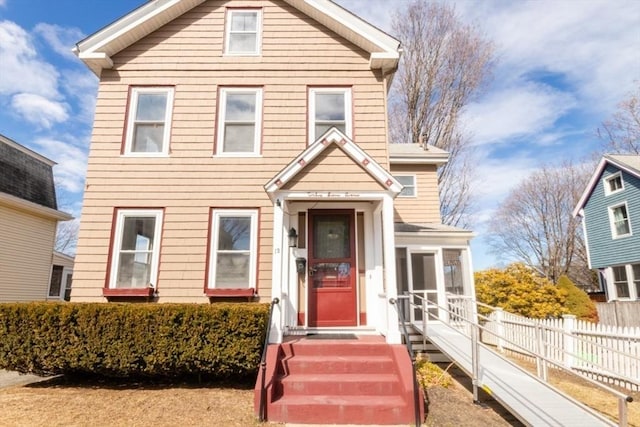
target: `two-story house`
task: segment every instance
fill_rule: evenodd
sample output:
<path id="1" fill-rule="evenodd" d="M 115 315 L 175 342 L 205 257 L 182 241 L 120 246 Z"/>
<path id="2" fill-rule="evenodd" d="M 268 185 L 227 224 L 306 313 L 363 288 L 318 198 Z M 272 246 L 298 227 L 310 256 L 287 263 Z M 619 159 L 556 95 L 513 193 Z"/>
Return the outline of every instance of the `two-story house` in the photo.
<path id="1" fill-rule="evenodd" d="M 388 136 L 387 94 L 400 57 L 400 42 L 329 0 L 153 0 L 78 43 L 74 51 L 100 79 L 71 297 L 72 301 L 130 301 L 208 303 L 219 301 L 280 301 L 274 313 L 271 343 L 306 334 L 351 333 L 383 337 L 387 343 L 401 343 L 397 308 L 389 302 L 400 293 L 419 290 L 432 301 L 442 303 L 446 292 L 474 294 L 469 243 L 472 233 L 440 224 L 437 167 L 447 161 L 447 153 L 432 147 L 389 143 Z"/>
<path id="2" fill-rule="evenodd" d="M 0 135 L 0 302 L 33 301 L 60 298 L 60 291 L 54 295 L 50 286 L 57 276 L 58 259 L 62 256 L 54 252 L 54 246 L 58 221 L 71 220 L 72 216 L 58 210 L 52 168 L 56 163 L 29 149 L 7 137 Z M 64 273 L 60 270 L 60 280 Z M 67 267 L 67 274 L 72 270 Z"/>
<path id="3" fill-rule="evenodd" d="M 574 210 L 573 215 L 582 217 L 584 233 L 587 244 L 589 268 L 598 269 L 601 284 L 608 301 L 621 300 L 640 300 L 640 223 L 640 155 L 618 155 L 608 154 L 602 158 Z"/>

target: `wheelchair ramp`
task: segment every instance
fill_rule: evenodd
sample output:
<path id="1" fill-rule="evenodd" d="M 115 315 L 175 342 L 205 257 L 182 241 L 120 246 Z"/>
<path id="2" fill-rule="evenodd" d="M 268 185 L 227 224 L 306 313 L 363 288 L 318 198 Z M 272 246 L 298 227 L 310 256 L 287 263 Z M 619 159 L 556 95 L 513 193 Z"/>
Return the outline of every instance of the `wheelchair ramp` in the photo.
<path id="1" fill-rule="evenodd" d="M 478 387 L 486 391 L 525 424 L 533 426 L 585 427 L 608 426 L 616 426 L 617 424 L 566 395 L 503 357 L 480 343 L 478 358 L 479 362 L 478 379 Z M 421 333 L 426 334 L 427 339 L 454 362 L 470 376 L 472 372 L 472 340 L 460 330 L 445 323 L 432 322 L 427 325 L 426 331 L 422 331 L 422 325 L 412 325 Z"/>

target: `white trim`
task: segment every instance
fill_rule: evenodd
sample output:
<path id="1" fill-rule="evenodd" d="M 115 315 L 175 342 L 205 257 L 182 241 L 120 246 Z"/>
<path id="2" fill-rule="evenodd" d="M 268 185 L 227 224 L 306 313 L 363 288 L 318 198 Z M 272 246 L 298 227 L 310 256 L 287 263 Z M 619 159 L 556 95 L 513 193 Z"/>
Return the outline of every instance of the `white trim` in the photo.
<path id="1" fill-rule="evenodd" d="M 127 120 L 127 127 L 124 151 L 124 155 L 130 157 L 165 157 L 169 155 L 169 150 L 171 131 L 174 91 L 174 87 L 165 86 L 149 87 L 144 87 L 138 86 L 131 89 L 129 104 L 129 110 Z M 165 114 L 162 123 L 164 127 L 161 150 L 157 152 L 136 151 L 132 151 L 134 137 L 135 127 L 138 122 L 136 118 L 137 109 L 140 95 L 146 94 L 166 94 Z M 161 123 L 158 121 L 143 121 L 140 123 Z"/>
<path id="2" fill-rule="evenodd" d="M 149 282 L 148 286 L 156 289 L 158 277 L 161 237 L 164 213 L 162 209 L 125 209 L 117 209 L 116 224 L 111 254 L 112 254 L 109 289 L 130 289 L 125 287 L 119 288 L 117 286 L 118 273 L 125 219 L 129 217 L 141 217 L 154 218 L 155 222 L 154 227 L 154 237 L 153 248 L 151 254 L 151 262 Z"/>
<path id="3" fill-rule="evenodd" d="M 395 196 L 401 191 L 402 185 L 385 169 L 342 132 L 336 128 L 332 128 L 300 154 L 264 186 L 265 190 L 273 201 L 275 192 L 285 185 L 320 154 L 332 144 L 335 144 L 344 152 L 356 163 L 362 167 L 384 187 L 388 189 Z M 304 195 L 305 194 L 309 197 L 322 197 L 316 192 L 306 192 L 308 193 L 296 193 Z M 326 192 L 328 196 L 339 193 L 330 192 Z M 345 193 L 345 197 L 350 197 L 349 194 Z"/>
<path id="4" fill-rule="evenodd" d="M 589 270 L 593 268 L 591 264 L 590 252 L 588 235 L 587 233 L 586 218 L 584 214 L 584 210 L 580 208 L 579 215 L 582 220 L 582 222 L 581 220 L 583 232 L 585 249 L 586 251 L 588 266 Z"/>
<path id="5" fill-rule="evenodd" d="M 225 40 L 224 53 L 225 56 L 260 56 L 262 53 L 262 27 L 263 29 L 262 21 L 263 17 L 262 8 L 239 8 L 227 7 L 225 13 L 225 32 L 224 36 Z M 230 50 L 231 28 L 232 18 L 235 13 L 246 13 L 251 12 L 256 14 L 256 28 L 255 32 L 256 42 L 256 50 L 251 52 L 231 52 Z M 246 32 L 252 34 L 254 32 Z"/>
<path id="6" fill-rule="evenodd" d="M 64 212 L 31 202 L 15 196 L 0 191 L 0 202 L 9 206 L 10 207 L 23 210 L 32 214 L 59 221 L 66 221 L 74 219 L 74 217 Z"/>
<path id="7" fill-rule="evenodd" d="M 261 146 L 263 90 L 261 87 L 224 87 L 220 89 L 220 106 L 217 124 L 218 128 L 217 133 L 216 156 L 225 157 L 255 157 L 260 155 Z M 227 114 L 227 100 L 229 94 L 250 94 L 254 95 L 255 109 L 255 113 L 253 122 L 254 126 L 254 133 L 253 150 L 249 152 L 237 151 L 224 151 L 225 126 L 227 122 L 226 116 Z M 235 122 L 239 124 L 251 124 L 247 121 L 245 122 Z"/>
<path id="8" fill-rule="evenodd" d="M 609 206 L 608 207 L 609 222 L 611 231 L 612 239 L 616 239 L 628 237 L 633 235 L 630 218 L 628 206 L 626 201 L 619 203 Z M 629 231 L 628 233 L 618 235 L 616 230 L 615 223 L 614 211 L 619 208 L 624 206 L 626 215 L 626 221 L 628 225 Z"/>
<path id="9" fill-rule="evenodd" d="M 396 277 L 395 254 L 394 225 L 394 206 L 393 199 L 389 196 L 385 196 L 382 201 L 382 235 L 383 251 L 384 279 L 387 302 L 388 324 L 387 329 L 386 342 L 390 344 L 401 344 L 401 339 L 397 304 L 392 306 L 389 302 L 393 297 L 397 302 L 397 288 Z"/>
<path id="10" fill-rule="evenodd" d="M 208 289 L 226 289 L 217 287 L 215 281 L 216 276 L 217 258 L 219 251 L 218 247 L 220 219 L 230 217 L 242 217 L 250 219 L 250 240 L 249 249 L 240 252 L 249 252 L 249 283 L 240 289 L 256 289 L 258 246 L 258 209 L 237 209 L 215 208 L 212 211 L 210 227 L 211 233 L 210 249 L 209 254 Z"/>
<path id="11" fill-rule="evenodd" d="M 604 190 L 605 196 L 616 194 L 624 190 L 624 182 L 621 171 L 612 174 L 602 179 Z M 611 182 L 615 180 L 616 178 L 620 178 L 621 187 L 615 190 L 611 190 Z"/>
<path id="12" fill-rule="evenodd" d="M 323 95 L 343 95 L 344 116 L 345 130 L 344 135 L 350 138 L 353 138 L 352 134 L 353 124 L 352 99 L 352 91 L 351 87 L 310 87 L 308 93 L 309 100 L 308 117 L 308 121 L 309 125 L 308 130 L 308 144 L 310 145 L 318 139 L 322 135 L 315 135 L 315 129 L 317 121 L 316 116 L 316 97 L 318 94 Z"/>
<path id="13" fill-rule="evenodd" d="M 394 176 L 403 186 L 402 191 L 398 195 L 399 198 L 417 198 L 418 194 L 417 175 L 415 174 L 406 174 L 395 174 Z M 411 178 L 413 181 L 413 183 L 404 185 L 402 183 L 400 178 Z M 413 194 L 409 195 L 403 195 L 402 192 L 406 189 L 410 188 L 414 189 L 413 190 Z"/>

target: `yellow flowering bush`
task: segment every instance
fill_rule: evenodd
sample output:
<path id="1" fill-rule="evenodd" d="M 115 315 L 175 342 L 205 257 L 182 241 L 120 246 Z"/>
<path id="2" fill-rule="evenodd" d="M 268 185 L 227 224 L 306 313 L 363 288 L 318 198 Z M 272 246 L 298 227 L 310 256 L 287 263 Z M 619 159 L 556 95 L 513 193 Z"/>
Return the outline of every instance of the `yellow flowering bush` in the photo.
<path id="1" fill-rule="evenodd" d="M 565 306 L 567 293 L 557 287 L 547 279 L 538 275 L 534 270 L 521 263 L 514 263 L 503 269 L 490 269 L 474 273 L 477 300 L 486 304 L 502 308 L 506 311 L 528 317 L 537 318 L 558 317 L 569 312 Z"/>

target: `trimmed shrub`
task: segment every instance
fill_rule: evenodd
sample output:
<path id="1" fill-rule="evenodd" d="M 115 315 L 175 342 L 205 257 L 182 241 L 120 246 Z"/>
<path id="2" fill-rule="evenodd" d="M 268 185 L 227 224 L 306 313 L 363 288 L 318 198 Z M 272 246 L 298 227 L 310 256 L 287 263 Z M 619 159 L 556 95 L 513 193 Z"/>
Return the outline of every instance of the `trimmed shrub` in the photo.
<path id="1" fill-rule="evenodd" d="M 268 316 L 269 305 L 259 304 L 112 304 L 54 303 L 0 303 L 0 368 L 39 374 L 86 374 L 120 378 L 173 378 L 189 376 L 211 379 L 221 379 L 254 375 L 258 368 Z"/>
<path id="2" fill-rule="evenodd" d="M 564 306 L 565 302 L 565 293 L 561 291 L 548 280 L 538 275 L 531 269 L 520 263 L 515 263 L 508 266 L 503 270 L 493 269 L 476 272 L 474 276 L 477 300 L 488 305 L 500 307 L 509 312 L 527 317 L 536 318 L 558 317 L 568 312 Z"/>
<path id="3" fill-rule="evenodd" d="M 577 287 L 567 276 L 563 275 L 558 280 L 557 287 L 566 294 L 566 300 L 565 305 L 569 312 L 569 314 L 573 314 L 579 319 L 597 323 L 599 319 L 597 309 L 595 303 L 591 300 L 585 291 Z"/>

